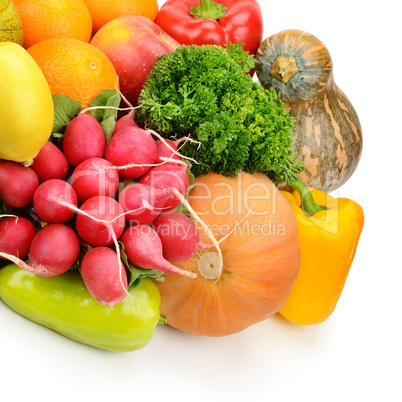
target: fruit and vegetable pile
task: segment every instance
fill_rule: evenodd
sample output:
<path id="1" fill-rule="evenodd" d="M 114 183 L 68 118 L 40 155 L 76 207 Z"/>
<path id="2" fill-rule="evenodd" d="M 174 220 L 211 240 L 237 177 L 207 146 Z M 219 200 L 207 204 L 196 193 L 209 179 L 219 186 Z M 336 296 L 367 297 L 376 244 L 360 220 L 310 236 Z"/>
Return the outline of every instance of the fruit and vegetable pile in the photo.
<path id="1" fill-rule="evenodd" d="M 262 9 L 256 0 L 166 0 L 160 8 L 155 0 L 138 1 L 58 0 L 0 0 L 0 72 L 0 299 L 19 314 L 79 342 L 114 351 L 130 351 L 144 347 L 152 339 L 157 324 L 170 325 L 189 334 L 221 337 L 238 332 L 277 313 L 296 325 L 322 324 L 334 311 L 351 267 L 364 223 L 364 214 L 360 205 L 351 199 L 333 197 L 327 193 L 342 186 L 355 172 L 362 152 L 362 130 L 355 108 L 334 81 L 331 55 L 322 42 L 310 33 L 289 29 L 263 39 Z"/>

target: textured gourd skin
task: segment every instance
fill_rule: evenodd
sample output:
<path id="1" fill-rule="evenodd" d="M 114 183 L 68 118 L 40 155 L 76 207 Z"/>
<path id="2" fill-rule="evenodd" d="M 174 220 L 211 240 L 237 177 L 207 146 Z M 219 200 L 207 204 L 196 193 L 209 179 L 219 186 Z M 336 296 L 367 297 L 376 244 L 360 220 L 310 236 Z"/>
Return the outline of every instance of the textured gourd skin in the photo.
<path id="1" fill-rule="evenodd" d="M 314 99 L 319 93 L 325 89 L 332 75 L 332 60 L 328 50 L 316 37 L 306 32 L 295 30 L 288 30 L 280 32 L 265 39 L 261 44 L 257 52 L 255 69 L 259 80 L 261 84 L 264 88 L 274 88 L 280 98 L 284 101 L 293 102 L 308 101 Z M 278 56 L 290 57 L 294 57 L 299 72 L 293 76 L 288 83 L 284 83 L 271 75 L 271 69 Z"/>
<path id="2" fill-rule="evenodd" d="M 348 98 L 334 82 L 332 60 L 327 48 L 313 35 L 297 30 L 286 30 L 272 36 L 263 41 L 256 55 L 256 72 L 261 84 L 265 88 L 274 88 L 277 92 L 280 99 L 284 101 L 284 108 L 295 120 L 292 149 L 298 159 L 304 162 L 306 169 L 300 175 L 301 180 L 309 186 L 325 191 L 333 191 L 345 183 L 352 175 L 356 169 L 361 157 L 363 143 L 362 138 L 362 129 L 357 113 Z M 279 56 L 294 57 L 298 71 L 285 83 L 271 75 L 272 65 Z"/>
<path id="3" fill-rule="evenodd" d="M 298 159 L 303 161 L 306 167 L 305 171 L 301 172 L 300 177 L 302 181 L 311 187 L 325 191 L 333 191 L 345 183 L 353 174 L 359 163 L 362 151 L 362 129 L 356 112 L 350 101 L 331 78 L 328 89 L 320 93 L 316 98 L 309 102 L 303 102 L 293 103 L 285 102 L 284 108 L 295 120 L 292 149 Z"/>

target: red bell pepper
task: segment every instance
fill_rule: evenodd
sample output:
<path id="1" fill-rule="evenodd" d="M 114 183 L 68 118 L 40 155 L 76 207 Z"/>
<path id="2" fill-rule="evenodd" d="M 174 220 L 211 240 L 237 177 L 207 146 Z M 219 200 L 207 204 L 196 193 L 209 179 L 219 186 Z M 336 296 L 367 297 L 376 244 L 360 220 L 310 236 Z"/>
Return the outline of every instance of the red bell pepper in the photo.
<path id="1" fill-rule="evenodd" d="M 181 44 L 188 45 L 194 44 L 198 45 L 207 44 L 223 45 L 229 43 L 244 43 L 243 48 L 251 54 L 255 54 L 261 42 L 263 33 L 263 22 L 261 9 L 259 3 L 255 0 L 221 0 L 217 2 L 210 0 L 167 0 L 160 9 L 155 22 L 167 33 Z"/>

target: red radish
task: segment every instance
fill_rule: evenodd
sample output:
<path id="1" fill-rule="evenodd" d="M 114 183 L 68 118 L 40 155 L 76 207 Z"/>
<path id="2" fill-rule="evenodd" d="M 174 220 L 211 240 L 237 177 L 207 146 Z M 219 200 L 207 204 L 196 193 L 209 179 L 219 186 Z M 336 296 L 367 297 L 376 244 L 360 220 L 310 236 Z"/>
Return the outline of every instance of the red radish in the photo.
<path id="1" fill-rule="evenodd" d="M 88 114 L 81 113 L 67 125 L 63 139 L 63 151 L 69 163 L 75 167 L 85 160 L 94 157 L 102 158 L 104 154 L 106 142 L 104 134 L 100 125 L 94 117 Z"/>
<path id="2" fill-rule="evenodd" d="M 125 212 L 129 212 L 126 215 L 126 220 L 132 224 L 149 224 L 155 220 L 162 210 L 162 207 L 169 195 L 166 191 L 163 196 L 158 197 L 158 201 L 155 201 L 154 192 L 158 191 L 148 186 L 138 183 L 134 183 L 125 187 L 119 194 L 118 201 Z"/>
<path id="3" fill-rule="evenodd" d="M 96 196 L 90 198 L 82 204 L 80 210 L 77 211 L 76 226 L 76 230 L 83 241 L 93 246 L 105 246 L 113 243 L 113 239 L 112 230 L 117 238 L 120 237 L 124 229 L 125 221 L 124 211 L 121 205 L 111 197 L 102 196 Z"/>
<path id="4" fill-rule="evenodd" d="M 200 238 L 197 226 L 189 217 L 177 212 L 169 212 L 167 213 L 163 213 L 154 221 L 153 225 L 161 240 L 162 244 L 164 258 L 170 261 L 185 261 L 194 256 L 200 245 Z"/>
<path id="5" fill-rule="evenodd" d="M 22 217 L 6 217 L 0 220 L 0 252 L 10 254 L 23 259 L 27 257 L 31 243 L 36 233 L 35 225 L 27 219 Z"/>
<path id="6" fill-rule="evenodd" d="M 117 132 L 126 127 L 138 127 L 134 120 L 135 110 L 135 109 L 132 105 L 127 99 L 122 92 L 118 90 L 121 97 L 124 102 L 130 109 L 128 113 L 117 120 L 113 131 L 112 136 L 116 134 Z"/>
<path id="7" fill-rule="evenodd" d="M 32 169 L 15 162 L 10 161 L 0 160 L 0 199 L 9 206 L 19 208 L 28 205 L 32 200 L 35 192 L 39 185 L 38 177 Z"/>
<path id="8" fill-rule="evenodd" d="M 120 177 L 131 179 L 139 178 L 151 168 L 156 158 L 156 144 L 150 132 L 137 127 L 130 126 L 120 130 L 111 138 L 106 147 L 105 154 L 105 159 L 111 162 L 115 167 L 130 165 L 137 165 L 131 167 L 119 169 L 119 173 Z"/>
<path id="9" fill-rule="evenodd" d="M 107 168 L 113 166 L 112 163 L 104 159 L 95 157 L 97 158 L 90 158 L 80 163 L 74 170 L 71 177 L 71 184 L 77 194 L 79 202 L 83 202 L 94 196 L 102 195 L 112 197 L 116 194 L 119 184 L 119 176 L 116 171 Z"/>
<path id="10" fill-rule="evenodd" d="M 69 168 L 67 159 L 61 150 L 55 145 L 52 142 L 48 141 L 41 149 L 38 154 L 34 159 L 34 163 L 30 166 L 35 172 L 39 178 L 39 182 L 43 182 L 50 179 L 65 179 L 68 173 Z"/>
<path id="11" fill-rule="evenodd" d="M 127 275 L 121 260 L 117 259 L 117 255 L 111 248 L 103 247 L 95 247 L 86 253 L 81 262 L 80 267 L 81 276 L 85 285 L 92 297 L 100 303 L 109 307 L 121 302 L 127 294 L 128 288 Z"/>
<path id="12" fill-rule="evenodd" d="M 154 163 L 157 164 L 165 162 L 165 160 L 160 157 L 168 158 L 176 160 L 181 160 L 180 156 L 176 153 L 173 151 L 177 151 L 177 147 L 176 147 L 175 143 L 169 140 L 165 140 L 164 139 L 165 143 L 159 139 L 157 141 L 156 139 L 157 152 L 157 156 Z"/>
<path id="13" fill-rule="evenodd" d="M 36 274 L 44 277 L 60 275 L 70 269 L 74 264 L 79 256 L 80 248 L 80 243 L 77 235 L 71 228 L 63 224 L 56 223 L 45 226 L 37 233 L 32 242 L 29 253 L 29 262 L 31 266 L 36 267 L 42 271 Z"/>
<path id="14" fill-rule="evenodd" d="M 140 183 L 151 187 L 162 192 L 154 192 L 156 197 L 164 191 L 169 191 L 169 196 L 163 206 L 165 212 L 173 209 L 181 202 L 171 191 L 172 188 L 176 188 L 183 196 L 185 195 L 189 185 L 189 179 L 186 170 L 187 168 L 183 162 L 184 165 L 170 162 L 163 165 L 152 167 L 139 181 Z M 154 206 L 156 204 L 151 202 Z"/>
<path id="15" fill-rule="evenodd" d="M 79 239 L 74 230 L 64 224 L 54 223 L 46 226 L 39 231 L 33 238 L 29 252 L 29 265 L 20 259 L 10 254 L 0 253 L 0 255 L 10 260 L 22 268 L 39 276 L 46 277 L 52 277 L 62 274 L 70 269 L 74 264 L 79 256 L 80 248 L 80 244 Z"/>
<path id="16" fill-rule="evenodd" d="M 120 239 L 124 246 L 124 250 L 127 256 L 128 261 L 133 265 L 139 268 L 148 269 L 154 269 L 169 273 L 174 273 L 193 278 L 197 277 L 195 273 L 183 270 L 171 264 L 163 258 L 162 251 L 162 243 L 156 231 L 151 227 L 147 225 L 134 225 L 124 231 Z"/>
<path id="17" fill-rule="evenodd" d="M 35 192 L 33 199 L 33 206 L 38 216 L 44 221 L 50 223 L 65 223 L 73 217 L 76 212 L 67 205 L 72 205 L 77 206 L 78 201 L 76 193 L 70 184 L 65 181 L 58 179 L 50 179 L 40 185 Z"/>
<path id="18" fill-rule="evenodd" d="M 112 137 L 119 131 L 127 127 L 138 127 L 134 120 L 134 109 L 127 114 L 118 119 L 116 122 L 113 133 L 112 132 Z"/>

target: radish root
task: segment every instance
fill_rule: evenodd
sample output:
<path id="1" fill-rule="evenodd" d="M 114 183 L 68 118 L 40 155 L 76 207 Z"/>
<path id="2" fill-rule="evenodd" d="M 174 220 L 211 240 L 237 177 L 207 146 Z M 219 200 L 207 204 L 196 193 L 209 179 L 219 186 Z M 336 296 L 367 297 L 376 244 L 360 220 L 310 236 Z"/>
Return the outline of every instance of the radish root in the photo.
<path id="1" fill-rule="evenodd" d="M 91 219 L 100 223 L 107 224 L 111 223 L 121 218 L 121 217 L 131 213 L 139 211 L 143 209 L 164 209 L 162 208 L 158 208 L 152 207 L 148 202 L 148 205 L 144 204 L 143 206 L 136 209 L 130 210 L 118 215 L 112 219 L 110 220 L 105 220 L 97 218 L 80 209 L 74 205 L 64 201 L 61 200 L 56 202 L 59 204 L 65 206 L 79 214 L 83 215 Z"/>
<path id="2" fill-rule="evenodd" d="M 42 272 L 44 272 L 39 269 L 36 269 L 33 267 L 27 264 L 22 260 L 15 256 L 11 254 L 0 252 L 0 256 L 12 262 L 17 265 L 24 270 L 34 274 L 38 275 Z"/>
<path id="3" fill-rule="evenodd" d="M 230 232 L 218 241 L 217 240 L 218 244 L 220 244 L 228 238 L 236 229 L 249 215 L 253 208 L 251 208 L 243 218 L 238 222 L 236 222 L 236 223 Z M 212 242 L 212 244 L 202 244 L 200 243 L 199 247 L 200 249 L 204 249 L 211 248 L 215 246 Z"/>
<path id="4" fill-rule="evenodd" d="M 112 106 L 108 106 L 104 105 L 106 106 L 96 106 L 88 107 L 82 110 L 79 114 L 84 114 L 89 111 L 93 110 L 104 109 L 112 109 L 120 111 L 129 111 L 137 109 L 139 107 L 129 107 L 123 108 Z"/>
<path id="5" fill-rule="evenodd" d="M 0 219 L 2 218 L 9 217 L 13 217 L 17 218 L 15 223 L 17 223 L 19 217 L 15 215 L 11 214 L 2 214 L 1 216 L 0 214 Z"/>
<path id="6" fill-rule="evenodd" d="M 163 162 L 155 164 L 131 164 L 115 166 L 98 166 L 95 161 L 93 163 L 94 167 L 99 171 L 105 172 L 109 170 L 124 170 L 135 167 L 154 167 L 163 165 L 170 162 L 182 165 L 187 167 L 187 164 L 181 160 L 173 159 L 173 155 L 178 155 L 180 158 L 188 160 L 198 165 L 198 162 L 192 158 L 184 156 L 174 149 L 161 137 L 155 132 L 151 130 L 148 130 L 149 132 L 157 134 L 163 143 L 172 151 L 172 155 L 169 158 L 165 157 L 160 158 Z"/>
<path id="7" fill-rule="evenodd" d="M 163 161 L 165 161 L 159 165 L 162 165 L 166 163 L 171 161 L 176 164 L 179 165 L 183 166 L 187 168 L 187 164 L 183 161 L 180 160 L 172 159 L 172 157 L 161 157 L 159 158 Z"/>
<path id="8" fill-rule="evenodd" d="M 216 257 L 217 257 L 214 265 L 218 272 L 216 276 L 206 279 L 212 279 L 217 278 L 218 281 L 221 276 L 223 268 L 223 258 L 221 250 L 218 242 L 215 238 L 208 226 L 199 218 L 197 214 L 182 194 L 176 189 L 172 188 L 171 190 L 173 193 L 180 201 L 183 205 L 189 212 L 196 222 L 200 224 L 203 228 L 205 232 L 208 237 L 212 242 L 215 247 L 217 252 Z"/>
<path id="9" fill-rule="evenodd" d="M 129 293 L 125 286 L 123 282 L 121 266 L 123 265 L 121 258 L 120 248 L 117 239 L 116 235 L 111 224 L 107 224 L 108 230 L 112 237 L 116 250 L 118 265 L 119 273 L 119 277 L 120 283 L 123 289 L 127 296 L 131 297 L 133 299 L 137 299 Z M 124 270 L 124 265 L 123 268 Z"/>
<path id="10" fill-rule="evenodd" d="M 120 111 L 129 111 L 134 110 L 139 108 L 141 106 L 133 107 L 133 106 L 127 99 L 119 89 L 118 87 L 119 77 L 117 76 L 115 84 L 115 88 L 119 94 L 120 96 L 127 105 L 129 107 L 123 108 L 122 108 L 111 106 L 100 106 L 88 107 L 82 110 L 80 113 L 85 113 L 92 110 L 105 109 L 112 109 Z"/>
<path id="11" fill-rule="evenodd" d="M 186 136 L 184 136 L 174 141 L 174 143 L 176 147 L 181 148 L 188 142 L 194 143 L 198 144 L 197 150 L 198 149 L 201 147 L 202 143 L 199 141 L 198 141 Z M 184 142 L 182 145 L 181 143 L 184 141 Z M 181 144 L 180 147 L 178 147 L 179 145 L 180 144 Z"/>
<path id="12" fill-rule="evenodd" d="M 167 147 L 172 151 L 172 155 L 175 154 L 179 156 L 184 159 L 186 159 L 197 164 L 198 164 L 198 162 L 192 158 L 182 155 L 176 150 L 169 145 L 162 136 L 155 131 L 150 129 L 148 129 L 148 132 L 155 136 Z M 191 139 L 188 137 L 182 137 L 186 139 L 186 141 Z M 192 140 L 190 141 L 198 143 L 198 141 Z M 179 140 L 176 140 L 175 143 L 176 145 L 176 142 Z"/>
<path id="13" fill-rule="evenodd" d="M 185 162 L 175 159 L 171 158 L 173 157 L 168 158 L 162 157 L 160 158 L 164 161 L 163 162 L 156 164 L 131 164 L 115 166 L 98 166 L 94 161 L 94 166 L 98 171 L 105 172 L 109 170 L 123 170 L 135 167 L 151 167 L 160 166 L 165 164 L 171 161 L 171 162 L 186 166 L 187 168 L 187 164 L 185 164 Z"/>

